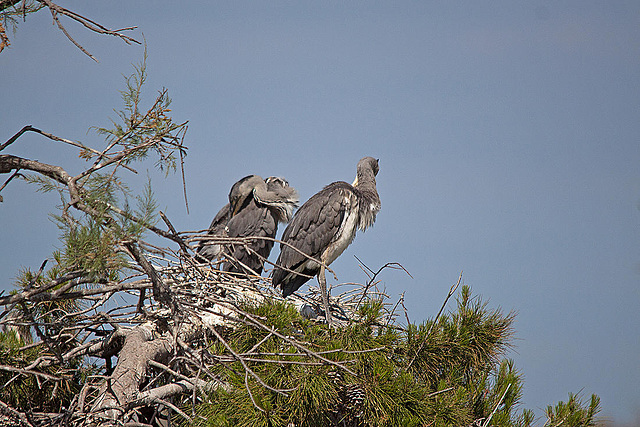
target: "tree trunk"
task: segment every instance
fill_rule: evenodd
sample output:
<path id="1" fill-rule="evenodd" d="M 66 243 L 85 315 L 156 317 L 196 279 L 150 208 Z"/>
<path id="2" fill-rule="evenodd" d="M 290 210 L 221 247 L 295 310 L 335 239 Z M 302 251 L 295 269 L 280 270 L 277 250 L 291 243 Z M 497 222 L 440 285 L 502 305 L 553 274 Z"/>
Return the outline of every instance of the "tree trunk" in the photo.
<path id="1" fill-rule="evenodd" d="M 171 353 L 172 347 L 170 340 L 162 337 L 153 337 L 156 333 L 152 331 L 150 323 L 133 328 L 127 332 L 124 345 L 118 357 L 118 363 L 113 373 L 105 382 L 100 389 L 99 397 L 94 404 L 92 411 L 99 417 L 114 421 L 122 419 L 126 406 L 130 403 L 138 400 L 140 396 L 140 387 L 146 376 L 150 360 L 164 362 Z"/>

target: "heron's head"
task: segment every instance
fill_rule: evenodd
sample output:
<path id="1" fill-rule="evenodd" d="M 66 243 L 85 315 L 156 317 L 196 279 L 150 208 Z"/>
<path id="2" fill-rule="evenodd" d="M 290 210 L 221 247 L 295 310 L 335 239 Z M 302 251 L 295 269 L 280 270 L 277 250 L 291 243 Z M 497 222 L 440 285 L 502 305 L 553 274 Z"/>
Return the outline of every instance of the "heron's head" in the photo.
<path id="1" fill-rule="evenodd" d="M 248 175 L 234 184 L 231 189 L 229 195 L 229 218 L 231 218 L 237 214 L 247 202 L 248 198 L 252 197 L 254 189 L 258 186 L 266 186 L 263 180 L 260 176 L 254 175 Z"/>
<path id="2" fill-rule="evenodd" d="M 266 186 L 268 191 L 276 191 L 280 189 L 289 187 L 289 184 L 287 180 L 281 177 L 273 176 L 271 176 L 265 179 Z"/>
<path id="3" fill-rule="evenodd" d="M 277 211 L 277 218 L 279 222 L 288 222 L 292 218 L 293 212 L 299 205 L 299 196 L 296 190 L 292 186 L 291 188 L 285 178 L 271 176 L 265 180 L 267 192 L 262 193 L 256 188 L 254 195 L 259 202 L 273 208 Z"/>
<path id="4" fill-rule="evenodd" d="M 358 163 L 357 168 L 357 173 L 356 178 L 352 185 L 356 187 L 363 178 L 368 177 L 373 178 L 375 183 L 375 177 L 379 171 L 379 160 L 372 157 L 367 156 L 362 158 Z"/>

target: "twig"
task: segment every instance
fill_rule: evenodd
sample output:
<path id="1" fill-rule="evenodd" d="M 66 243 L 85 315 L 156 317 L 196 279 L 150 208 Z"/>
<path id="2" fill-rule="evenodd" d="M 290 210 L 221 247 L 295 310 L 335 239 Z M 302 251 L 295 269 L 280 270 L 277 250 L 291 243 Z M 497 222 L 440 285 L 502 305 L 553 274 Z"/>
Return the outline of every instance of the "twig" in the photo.
<path id="1" fill-rule="evenodd" d="M 180 249 L 183 251 L 184 255 L 188 255 L 189 250 L 187 245 L 180 237 L 178 233 L 170 221 L 165 214 L 161 211 L 159 211 L 159 214 L 167 226 L 169 230 L 172 234 L 174 239 L 179 245 Z"/>
<path id="2" fill-rule="evenodd" d="M 385 327 L 387 327 L 393 319 L 395 312 L 396 308 L 404 301 L 405 292 L 403 292 L 391 311 L 388 317 L 388 319 L 385 325 Z M 404 303 L 403 306 L 404 308 Z"/>
<path id="3" fill-rule="evenodd" d="M 325 358 L 319 354 L 310 350 L 306 347 L 301 345 L 295 341 L 288 337 L 283 335 L 276 331 L 269 328 L 253 316 L 246 312 L 240 309 L 236 305 L 232 303 L 227 303 L 234 307 L 237 312 L 251 321 L 252 323 L 269 332 L 273 332 L 273 334 L 289 343 L 305 353 L 311 356 L 319 359 L 327 363 L 335 366 L 346 371 L 352 375 L 357 376 L 355 372 L 337 362 Z"/>
<path id="4" fill-rule="evenodd" d="M 448 391 L 450 391 L 454 389 L 454 387 L 449 387 L 445 389 L 444 389 L 428 394 L 427 397 L 432 397 Z"/>
<path id="5" fill-rule="evenodd" d="M 142 254 L 134 242 L 129 241 L 123 243 L 133 258 L 143 269 L 153 284 L 153 291 L 155 299 L 171 308 L 175 312 L 176 307 L 172 295 L 168 286 L 158 274 L 156 270 Z"/>
<path id="6" fill-rule="evenodd" d="M 262 386 L 272 391 L 284 396 L 288 396 L 288 394 L 281 390 L 276 389 L 268 385 L 254 372 L 248 366 L 245 361 L 243 357 L 236 353 L 226 341 L 218 332 L 215 328 L 210 329 L 216 337 L 223 345 L 234 357 L 237 360 L 241 363 L 246 372 L 250 373 Z"/>
<path id="7" fill-rule="evenodd" d="M 245 371 L 245 377 L 244 381 L 245 383 L 245 387 L 247 391 L 254 406 L 259 410 L 264 413 L 265 411 L 264 409 L 259 406 L 256 402 L 250 389 L 250 387 L 248 381 L 248 371 Z"/>
<path id="8" fill-rule="evenodd" d="M 268 334 L 261 340 L 251 348 L 248 352 L 248 353 L 243 354 L 243 356 L 250 354 L 255 354 L 254 351 L 258 349 L 261 345 L 274 335 L 273 332 L 271 332 Z M 262 355 L 264 354 L 258 353 L 258 355 Z"/>
<path id="9" fill-rule="evenodd" d="M 52 292 L 45 292 L 37 288 L 31 291 L 0 298 L 0 305 L 3 305 L 30 300 L 37 302 L 74 299 L 111 292 L 131 290 L 138 290 L 144 288 L 152 288 L 152 284 L 149 281 L 143 280 L 133 282 L 112 284 L 99 288 L 85 288 L 66 293 L 62 288 Z M 50 282 L 53 283 L 58 282 L 58 280 Z"/>
<path id="10" fill-rule="evenodd" d="M 63 378 L 48 374 L 36 371 L 26 369 L 22 369 L 4 365 L 0 365 L 0 370 L 19 373 L 25 375 L 30 375 L 39 376 L 49 380 L 57 381 L 61 381 Z"/>
<path id="11" fill-rule="evenodd" d="M 4 150 L 6 147 L 10 145 L 17 140 L 20 136 L 26 132 L 35 129 L 30 125 L 26 125 L 19 131 L 8 140 L 4 143 L 0 145 L 0 151 Z"/>
<path id="12" fill-rule="evenodd" d="M 59 20 L 57 16 L 59 11 L 57 5 L 48 0 L 42 0 L 49 8 L 53 19 L 59 28 L 72 43 L 84 53 L 96 62 L 100 62 L 92 55 L 82 46 L 68 33 L 66 29 Z"/>
<path id="13" fill-rule="evenodd" d="M 489 417 L 485 420 L 482 427 L 487 427 L 491 419 L 504 399 L 506 395 L 512 384 L 510 383 L 509 383 L 506 388 L 499 401 L 498 401 Z"/>
<path id="14" fill-rule="evenodd" d="M 177 413 L 185 419 L 191 424 L 193 421 L 191 418 L 180 409 L 176 406 L 169 402 L 165 400 L 159 398 L 154 400 L 155 403 L 166 406 Z"/>
<path id="15" fill-rule="evenodd" d="M 405 316 L 406 321 L 407 323 L 407 327 L 411 324 L 410 321 L 408 314 L 408 311 L 405 305 L 404 304 L 404 298 L 401 302 Z"/>
<path id="16" fill-rule="evenodd" d="M 377 276 L 386 268 L 401 269 L 407 273 L 409 277 L 413 278 L 411 275 L 400 263 L 394 262 L 387 263 L 378 269 L 375 273 L 365 264 L 356 256 L 354 256 L 358 261 L 364 267 L 373 274 L 370 279 L 367 283 L 360 299 L 357 305 L 359 307 L 366 295 L 367 291 Z"/>
<path id="17" fill-rule="evenodd" d="M 53 19 L 56 23 L 58 27 L 75 46 L 92 59 L 98 63 L 97 59 L 92 55 L 69 34 L 58 18 L 58 14 L 66 16 L 85 26 L 88 29 L 99 34 L 104 34 L 118 37 L 128 44 L 135 43 L 140 45 L 140 42 L 121 33 L 124 31 L 135 29 L 137 27 L 129 27 L 116 30 L 110 30 L 94 21 L 58 5 L 50 0 L 36 0 L 39 2 L 47 6 L 51 13 Z"/>
<path id="18" fill-rule="evenodd" d="M 22 413 L 13 408 L 5 403 L 1 401 L 0 402 L 0 410 L 5 411 L 3 412 L 8 413 L 15 417 L 18 417 L 21 423 L 29 427 L 33 427 L 33 426 L 28 420 L 24 413 Z"/>
<path id="19" fill-rule="evenodd" d="M 184 168 L 184 158 L 183 151 L 181 148 L 179 151 L 181 171 L 183 186 L 183 192 L 185 204 L 187 215 L 189 215 L 189 207 L 187 195 L 187 191 L 185 175 Z M 182 136 L 180 145 L 182 146 L 186 133 L 188 129 L 188 126 L 185 126 Z"/>
<path id="20" fill-rule="evenodd" d="M 149 365 L 153 366 L 162 370 L 182 380 L 189 382 L 195 386 L 197 385 L 197 379 L 193 379 L 186 376 L 180 373 L 161 363 L 154 360 L 149 360 Z"/>
<path id="21" fill-rule="evenodd" d="M 8 185 L 11 180 L 18 176 L 23 177 L 23 175 L 19 173 L 20 169 L 16 169 L 14 173 L 8 178 L 0 188 L 0 192 Z M 2 196 L 0 196 L 0 202 L 4 201 L 3 200 Z"/>

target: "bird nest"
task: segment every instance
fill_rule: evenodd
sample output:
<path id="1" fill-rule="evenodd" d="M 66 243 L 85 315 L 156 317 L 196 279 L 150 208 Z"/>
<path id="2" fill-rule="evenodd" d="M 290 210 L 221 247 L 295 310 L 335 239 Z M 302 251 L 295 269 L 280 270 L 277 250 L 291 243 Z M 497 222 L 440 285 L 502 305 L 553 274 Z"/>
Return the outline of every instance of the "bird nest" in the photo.
<path id="1" fill-rule="evenodd" d="M 237 322 L 236 314 L 241 307 L 254 306 L 267 302 L 288 304 L 293 307 L 302 317 L 318 323 L 325 323 L 324 308 L 320 288 L 311 281 L 306 291 L 294 293 L 286 298 L 281 297 L 279 290 L 273 286 L 269 277 L 248 274 L 227 272 L 220 269 L 223 262 L 218 261 L 201 264 L 194 263 L 177 265 L 163 257 L 154 257 L 154 267 L 169 285 L 175 302 L 184 309 L 190 310 L 192 315 L 199 320 L 198 326 L 211 327 L 233 327 Z M 353 322 L 357 322 L 360 317 L 358 309 L 365 302 L 375 299 L 387 299 L 388 297 L 378 286 L 376 279 L 377 273 L 372 273 L 367 284 L 351 283 L 338 284 L 332 291 L 334 295 L 329 296 L 331 314 L 336 327 L 341 327 Z M 156 316 L 170 316 L 171 309 L 155 305 L 147 314 L 152 313 Z M 388 264 L 384 268 L 395 266 Z"/>

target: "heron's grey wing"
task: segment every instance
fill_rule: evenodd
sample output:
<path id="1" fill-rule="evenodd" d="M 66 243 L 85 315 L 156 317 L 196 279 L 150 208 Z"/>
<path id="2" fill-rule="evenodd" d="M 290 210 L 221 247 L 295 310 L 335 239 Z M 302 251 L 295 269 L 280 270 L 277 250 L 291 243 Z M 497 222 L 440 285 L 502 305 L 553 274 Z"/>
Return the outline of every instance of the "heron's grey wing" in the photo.
<path id="1" fill-rule="evenodd" d="M 269 208 L 263 206 L 259 206 L 253 199 L 249 204 L 231 219 L 228 224 L 228 237 L 246 237 L 253 236 L 274 238 L 277 231 L 277 223 Z M 232 245 L 231 256 L 258 273 L 262 273 L 263 263 L 262 256 L 267 259 L 274 244 L 273 240 L 261 239 L 256 239 L 249 242 L 248 245 L 251 251 L 247 251 L 243 245 Z M 225 270 L 241 272 L 245 271 L 241 264 L 234 265 L 231 259 L 229 263 L 225 265 Z"/>
<path id="2" fill-rule="evenodd" d="M 320 267 L 307 263 L 309 259 L 287 245 L 288 244 L 310 256 L 319 259 L 324 251 L 335 238 L 343 221 L 348 203 L 348 192 L 352 191 L 349 184 L 342 182 L 337 182 L 329 185 L 309 199 L 296 213 L 283 234 L 280 255 L 277 262 L 278 266 L 309 275 L 315 275 Z M 290 294 L 296 290 L 309 279 L 289 272 L 284 269 L 276 267 L 273 276 L 273 285 L 282 285 L 283 293 Z"/>
<path id="3" fill-rule="evenodd" d="M 229 215 L 230 204 L 228 202 L 217 214 L 212 221 L 210 225 L 208 230 L 208 234 L 219 235 L 223 232 L 228 221 Z"/>
<path id="4" fill-rule="evenodd" d="M 207 232 L 208 235 L 221 236 L 226 236 L 225 228 L 228 221 L 229 213 L 229 204 L 227 203 L 217 214 L 212 221 Z M 213 260 L 219 257 L 222 251 L 222 245 L 205 240 L 201 240 L 196 247 L 196 252 L 203 257 L 209 260 Z"/>

